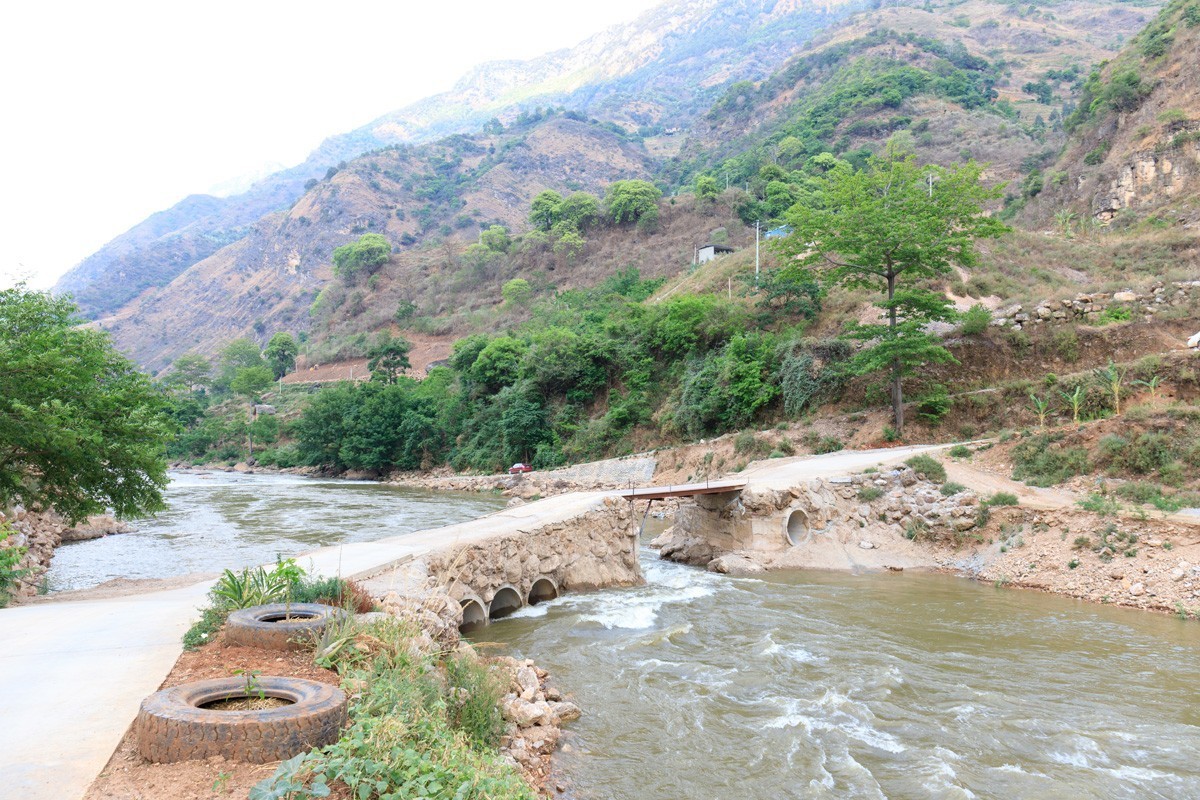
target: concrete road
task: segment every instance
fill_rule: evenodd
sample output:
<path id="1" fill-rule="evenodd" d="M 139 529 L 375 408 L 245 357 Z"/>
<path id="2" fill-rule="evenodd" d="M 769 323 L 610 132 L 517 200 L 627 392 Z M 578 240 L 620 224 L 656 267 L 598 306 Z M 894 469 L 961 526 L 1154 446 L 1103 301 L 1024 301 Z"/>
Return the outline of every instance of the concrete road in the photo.
<path id="1" fill-rule="evenodd" d="M 0 609 L 0 800 L 78 800 L 109 759 L 135 717 L 142 699 L 158 689 L 182 651 L 181 638 L 203 604 L 211 581 L 185 587 L 109 599 L 39 604 Z M 600 505 L 606 493 L 593 492 L 562 495 L 495 513 L 466 523 L 376 541 L 324 548 L 297 559 L 305 568 L 319 574 L 352 576 L 377 572 L 389 564 L 436 548 L 530 529 L 576 517 Z"/>

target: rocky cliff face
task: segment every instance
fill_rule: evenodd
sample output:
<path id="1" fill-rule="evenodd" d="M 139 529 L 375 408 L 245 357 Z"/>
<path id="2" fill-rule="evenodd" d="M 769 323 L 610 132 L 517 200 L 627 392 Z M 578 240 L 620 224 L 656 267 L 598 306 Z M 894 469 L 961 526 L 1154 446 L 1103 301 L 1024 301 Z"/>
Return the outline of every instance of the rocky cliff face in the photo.
<path id="1" fill-rule="evenodd" d="M 1115 166 L 1115 177 L 1102 173 L 1096 179 L 1097 187 L 1092 193 L 1092 216 L 1102 222 L 1110 222 L 1122 211 L 1168 204 L 1173 200 L 1182 197 L 1200 186 L 1197 176 L 1200 171 L 1200 137 L 1161 151 L 1143 151 L 1134 154 L 1131 160 Z M 1200 134 L 1200 124 L 1193 129 Z"/>
<path id="2" fill-rule="evenodd" d="M 1200 78 L 1200 21 L 1200 11 L 1176 1 L 1168 6 L 1088 82 L 1075 116 L 1079 121 L 1061 157 L 1046 173 L 1045 187 L 1023 214 L 1025 221 L 1051 227 L 1056 214 L 1066 210 L 1101 224 L 1157 216 L 1167 224 L 1200 225 L 1200 212 L 1194 199 L 1200 191 Z"/>

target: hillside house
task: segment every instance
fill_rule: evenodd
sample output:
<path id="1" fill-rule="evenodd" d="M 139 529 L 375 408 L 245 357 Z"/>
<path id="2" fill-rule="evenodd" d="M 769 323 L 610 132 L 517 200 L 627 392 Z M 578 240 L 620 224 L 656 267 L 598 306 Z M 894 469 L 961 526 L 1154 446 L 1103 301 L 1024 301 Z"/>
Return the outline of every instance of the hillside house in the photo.
<path id="1" fill-rule="evenodd" d="M 729 254 L 734 252 L 734 248 L 724 245 L 711 243 L 707 243 L 697 248 L 695 263 L 702 264 L 712 260 L 719 256 Z"/>

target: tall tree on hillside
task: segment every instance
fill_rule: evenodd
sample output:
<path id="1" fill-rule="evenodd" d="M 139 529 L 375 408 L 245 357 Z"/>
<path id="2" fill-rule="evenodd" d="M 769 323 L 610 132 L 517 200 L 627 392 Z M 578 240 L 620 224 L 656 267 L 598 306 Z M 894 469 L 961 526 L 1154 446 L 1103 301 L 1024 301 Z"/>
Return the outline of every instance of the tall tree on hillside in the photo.
<path id="1" fill-rule="evenodd" d="M 998 236 L 1008 229 L 1000 222 L 984 214 L 983 204 L 1002 195 L 1003 186 L 986 187 L 979 181 L 984 167 L 972 161 L 952 168 L 919 165 L 912 156 L 894 153 L 871 159 L 862 171 L 840 164 L 819 178 L 815 187 L 819 204 L 797 203 L 786 216 L 794 232 L 775 245 L 780 255 L 817 272 L 830 285 L 877 290 L 882 296 L 876 304 L 882 311 L 880 323 L 855 326 L 852 335 L 870 343 L 853 358 L 852 366 L 860 373 L 888 370 L 896 431 L 904 431 L 903 378 L 927 363 L 953 361 L 953 357 L 927 329 L 930 322 L 952 319 L 954 313 L 943 293 L 924 288 L 926 281 L 950 273 L 955 265 L 970 267 L 976 262 L 975 239 Z"/>
<path id="2" fill-rule="evenodd" d="M 290 333 L 284 332 L 277 332 L 272 337 L 264 351 L 263 355 L 271 369 L 276 380 L 281 378 L 294 369 L 298 352 L 298 345 Z"/>
<path id="3" fill-rule="evenodd" d="M 176 358 L 172 365 L 172 371 L 166 382 L 181 386 L 188 391 L 194 390 L 196 386 L 206 385 L 211 378 L 212 368 L 211 362 L 203 356 L 195 353 L 186 353 Z"/>
<path id="4" fill-rule="evenodd" d="M 165 445 L 172 432 L 165 398 L 128 360 L 115 351 L 104 333 L 76 327 L 75 307 L 69 301 L 19 287 L 0 291 L 0 507 L 21 503 L 32 507 L 47 506 L 74 520 L 111 508 L 120 516 L 153 512 L 163 507 L 162 491 L 166 484 Z"/>
<path id="5" fill-rule="evenodd" d="M 410 365 L 408 355 L 412 345 L 402 337 L 393 337 L 389 332 L 384 332 L 368 352 L 369 359 L 368 366 L 373 381 L 380 381 L 386 384 L 395 384 Z"/>

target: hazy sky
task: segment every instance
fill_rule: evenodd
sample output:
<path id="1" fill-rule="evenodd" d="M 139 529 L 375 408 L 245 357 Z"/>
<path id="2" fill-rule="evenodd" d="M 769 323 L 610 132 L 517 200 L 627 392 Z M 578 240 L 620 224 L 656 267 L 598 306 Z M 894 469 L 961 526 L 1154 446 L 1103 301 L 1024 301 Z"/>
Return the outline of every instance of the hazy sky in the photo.
<path id="1" fill-rule="evenodd" d="M 96 1 L 10 0 L 0 11 L 0 149 L 5 161 L 0 202 L 0 287 L 24 276 L 35 287 L 48 287 L 67 269 L 134 224 L 185 197 L 274 164 L 297 164 L 326 136 L 347 131 L 414 100 L 448 88 L 469 67 L 482 61 L 531 57 L 578 42 L 609 25 L 628 20 L 662 0 L 617 0 L 578 4 L 552 0 L 425 2 L 214 0 L 203 3 Z"/>

